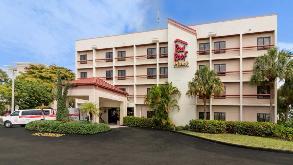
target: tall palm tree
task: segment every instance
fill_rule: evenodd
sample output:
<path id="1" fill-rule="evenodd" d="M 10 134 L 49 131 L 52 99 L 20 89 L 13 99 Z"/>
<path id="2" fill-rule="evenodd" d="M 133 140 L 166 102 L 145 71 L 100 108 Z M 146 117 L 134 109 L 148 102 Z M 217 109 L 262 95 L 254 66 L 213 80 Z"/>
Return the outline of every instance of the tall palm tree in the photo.
<path id="1" fill-rule="evenodd" d="M 193 96 L 194 97 L 199 96 L 199 98 L 202 98 L 204 105 L 204 118 L 206 121 L 206 108 L 207 100 L 213 96 L 211 95 L 218 95 L 224 91 L 224 86 L 220 79 L 214 71 L 209 69 L 207 66 L 205 66 L 201 68 L 195 73 L 195 77 L 191 80 L 193 81 L 188 82 L 188 90 L 186 94 L 189 96 Z"/>
<path id="2" fill-rule="evenodd" d="M 155 112 L 154 118 L 161 122 L 162 123 L 168 122 L 169 121 L 168 114 L 171 110 L 179 110 L 178 100 L 181 94 L 177 87 L 174 87 L 171 83 L 167 83 L 165 84 L 161 84 L 157 86 L 153 86 L 148 93 L 145 99 L 145 103 L 150 107 L 150 109 L 154 110 Z"/>
<path id="3" fill-rule="evenodd" d="M 256 58 L 253 69 L 253 74 L 251 78 L 250 83 L 253 85 L 257 85 L 268 86 L 270 90 L 270 107 L 271 121 L 274 121 L 274 113 L 272 103 L 273 105 L 274 93 L 275 83 L 279 77 L 280 80 L 284 79 L 287 71 L 287 68 L 289 60 L 288 51 L 284 51 L 284 50 L 280 51 L 279 52 L 277 48 L 272 48 L 267 51 L 267 53 L 262 56 Z"/>

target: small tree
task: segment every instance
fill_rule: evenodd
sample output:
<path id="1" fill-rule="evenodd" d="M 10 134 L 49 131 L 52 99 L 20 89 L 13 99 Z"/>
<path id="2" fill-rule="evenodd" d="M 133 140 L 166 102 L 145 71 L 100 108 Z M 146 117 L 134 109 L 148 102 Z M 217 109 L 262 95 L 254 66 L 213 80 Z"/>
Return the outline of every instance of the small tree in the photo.
<path id="1" fill-rule="evenodd" d="M 186 94 L 189 96 L 193 96 L 194 97 L 198 96 L 203 99 L 204 107 L 204 118 L 206 121 L 206 108 L 207 100 L 211 98 L 213 94 L 214 95 L 218 95 L 224 91 L 224 86 L 220 79 L 214 71 L 209 69 L 207 66 L 204 66 L 204 67 L 200 69 L 195 73 L 195 77 L 188 83 L 188 90 Z"/>
<path id="2" fill-rule="evenodd" d="M 289 55 L 287 51 L 280 51 L 279 52 L 277 48 L 272 48 L 267 51 L 267 53 L 262 56 L 256 58 L 253 69 L 253 74 L 251 78 L 250 83 L 253 85 L 257 85 L 268 86 L 270 90 L 270 107 L 271 121 L 273 121 L 274 117 L 274 110 L 272 104 L 273 104 L 275 83 L 279 77 L 280 81 L 281 80 L 285 78 L 287 67 L 289 60 Z"/>
<path id="3" fill-rule="evenodd" d="M 181 94 L 177 87 L 174 87 L 171 83 L 167 83 L 165 84 L 161 84 L 157 86 L 153 86 L 150 90 L 145 99 L 145 103 L 150 107 L 150 109 L 154 110 L 154 117 L 159 124 L 168 124 L 169 120 L 168 113 L 172 110 L 179 110 L 178 100 Z"/>
<path id="4" fill-rule="evenodd" d="M 94 115 L 99 114 L 101 114 L 99 112 L 99 110 L 95 104 L 90 102 L 86 103 L 83 103 L 80 107 L 80 112 L 84 113 L 89 114 L 89 121 L 92 121 L 92 118 L 90 118 L 90 114 Z M 99 115 L 99 119 L 101 116 Z"/>
<path id="5" fill-rule="evenodd" d="M 67 106 L 66 108 L 66 104 L 67 96 L 70 85 L 71 84 L 67 83 L 63 85 L 62 83 L 61 76 L 58 76 L 57 85 L 57 111 L 56 120 L 61 121 L 68 121 L 69 119 L 69 112 Z"/>

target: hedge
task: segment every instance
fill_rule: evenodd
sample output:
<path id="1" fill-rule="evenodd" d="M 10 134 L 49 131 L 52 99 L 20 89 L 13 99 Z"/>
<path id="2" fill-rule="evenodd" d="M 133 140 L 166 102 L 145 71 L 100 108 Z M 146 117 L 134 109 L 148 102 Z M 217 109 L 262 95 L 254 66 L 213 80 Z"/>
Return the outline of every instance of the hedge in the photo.
<path id="1" fill-rule="evenodd" d="M 170 123 L 164 124 L 162 124 L 158 122 L 154 119 L 152 118 L 136 117 L 130 116 L 128 116 L 123 118 L 123 125 L 131 127 L 147 128 L 151 128 L 167 130 L 174 130 L 175 126 Z"/>
<path id="2" fill-rule="evenodd" d="M 53 133 L 70 134 L 77 134 L 84 135 L 91 134 L 95 134 L 108 131 L 111 129 L 108 125 L 101 123 L 95 123 L 81 122 L 73 121 L 69 122 L 65 122 L 49 120 L 41 120 L 39 121 L 35 121 L 28 123 L 25 127 L 27 130 L 39 132 Z"/>
<path id="3" fill-rule="evenodd" d="M 221 133 L 225 133 L 238 134 L 254 136 L 271 137 L 275 137 L 287 140 L 293 140 L 293 128 L 287 127 L 280 125 L 268 122 L 250 122 L 232 121 L 228 121 L 206 120 L 191 120 L 189 124 L 189 129 L 196 132 L 210 133 L 214 134 Z"/>

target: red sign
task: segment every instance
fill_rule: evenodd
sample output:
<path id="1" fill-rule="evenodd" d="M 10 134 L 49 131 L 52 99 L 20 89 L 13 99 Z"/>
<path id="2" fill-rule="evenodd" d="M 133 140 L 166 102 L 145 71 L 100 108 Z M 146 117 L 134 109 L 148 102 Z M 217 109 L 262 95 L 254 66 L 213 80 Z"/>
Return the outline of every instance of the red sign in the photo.
<path id="1" fill-rule="evenodd" d="M 174 61 L 174 67 L 187 67 L 189 63 L 188 62 L 187 60 L 186 62 L 186 56 L 187 58 L 188 51 L 186 51 L 186 46 L 187 48 L 188 43 L 182 40 L 178 39 L 177 38 L 174 42 L 175 44 Z"/>

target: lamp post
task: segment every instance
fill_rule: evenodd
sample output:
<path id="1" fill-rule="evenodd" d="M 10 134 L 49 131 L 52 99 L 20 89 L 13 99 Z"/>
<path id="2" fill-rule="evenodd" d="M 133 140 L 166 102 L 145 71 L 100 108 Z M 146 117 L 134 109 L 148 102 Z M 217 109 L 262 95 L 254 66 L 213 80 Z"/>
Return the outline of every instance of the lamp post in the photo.
<path id="1" fill-rule="evenodd" d="M 7 66 L 8 70 L 11 70 L 12 72 L 12 76 L 11 74 L 12 78 L 11 76 L 12 82 L 12 92 L 11 107 L 11 113 L 13 113 L 15 108 L 15 73 L 17 70 L 17 68 L 13 66 Z"/>

